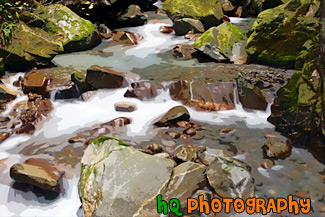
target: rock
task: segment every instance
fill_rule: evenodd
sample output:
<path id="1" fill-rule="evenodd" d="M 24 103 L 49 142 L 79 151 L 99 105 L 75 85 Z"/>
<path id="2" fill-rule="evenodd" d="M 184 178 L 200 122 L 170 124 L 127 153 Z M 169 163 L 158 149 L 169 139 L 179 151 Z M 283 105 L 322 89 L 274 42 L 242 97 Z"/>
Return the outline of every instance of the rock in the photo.
<path id="1" fill-rule="evenodd" d="M 85 143 L 87 139 L 87 137 L 82 135 L 78 136 L 71 137 L 68 141 L 70 143 Z"/>
<path id="2" fill-rule="evenodd" d="M 65 52 L 73 52 L 87 50 L 93 48 L 101 43 L 100 37 L 95 27 L 91 22 L 80 17 L 68 8 L 62 5 L 58 4 L 53 4 L 42 8 L 41 6 L 33 13 L 40 16 L 40 18 L 44 20 L 46 24 L 43 28 L 48 32 L 50 36 L 56 40 L 61 41 Z"/>
<path id="3" fill-rule="evenodd" d="M 189 18 L 201 21 L 205 28 L 208 29 L 213 26 L 216 26 L 222 23 L 223 13 L 222 8 L 218 0 L 207 0 L 202 2 L 198 2 L 195 0 L 166 0 L 163 5 L 163 10 L 165 10 L 170 19 L 174 20 L 185 18 Z"/>
<path id="4" fill-rule="evenodd" d="M 166 126 L 173 124 L 174 124 L 179 121 L 183 120 L 187 121 L 188 119 L 189 121 L 190 115 L 188 111 L 185 107 L 181 106 L 176 106 L 171 109 L 158 121 L 153 124 L 159 127 Z"/>
<path id="5" fill-rule="evenodd" d="M 180 133 L 179 133 L 175 131 L 168 131 L 165 133 L 168 137 L 168 138 L 172 139 L 176 139 L 180 138 Z"/>
<path id="6" fill-rule="evenodd" d="M 188 33 L 188 32 L 195 33 L 201 33 L 205 32 L 205 29 L 203 25 L 199 20 L 188 18 L 181 18 L 183 19 L 178 19 L 174 20 L 174 30 L 176 35 L 184 35 Z"/>
<path id="7" fill-rule="evenodd" d="M 277 7 L 278 6 L 289 1 L 283 0 L 252 0 L 250 5 L 249 6 L 249 13 L 253 15 L 257 15 L 261 12 L 268 9 Z"/>
<path id="8" fill-rule="evenodd" d="M 162 146 L 158 144 L 154 143 L 154 144 L 149 145 L 151 146 L 146 147 L 154 153 L 161 153 L 163 150 Z"/>
<path id="9" fill-rule="evenodd" d="M 291 145 L 288 144 L 283 142 L 277 141 L 268 141 L 263 145 L 263 149 L 266 154 L 268 157 L 272 157 L 280 159 L 284 158 L 290 155 L 291 153 Z"/>
<path id="10" fill-rule="evenodd" d="M 221 5 L 224 12 L 227 13 L 228 13 L 234 10 L 236 7 L 234 6 L 237 6 L 233 4 L 233 1 L 229 0 L 221 0 L 219 1 Z"/>
<path id="11" fill-rule="evenodd" d="M 127 91 L 124 95 L 124 97 L 130 97 L 137 98 L 141 100 L 146 100 L 151 99 L 157 96 L 158 95 L 156 87 L 151 83 L 149 82 L 143 81 L 139 81 L 141 82 L 134 82 L 130 84 L 128 89 Z"/>
<path id="12" fill-rule="evenodd" d="M 155 154 L 155 157 L 168 158 L 170 158 L 170 155 L 168 153 L 164 152 L 163 153 L 159 153 Z"/>
<path id="13" fill-rule="evenodd" d="M 0 58 L 0 76 L 3 76 L 5 73 L 5 68 L 4 59 L 2 58 Z"/>
<path id="14" fill-rule="evenodd" d="M 170 34 L 171 33 L 174 31 L 174 28 L 169 26 L 160 26 L 159 32 L 160 31 L 162 33 Z"/>
<path id="15" fill-rule="evenodd" d="M 190 122 L 186 121 L 179 121 L 176 123 L 178 127 L 186 128 L 193 127 L 193 126 Z"/>
<path id="16" fill-rule="evenodd" d="M 196 134 L 196 130 L 195 129 L 191 127 L 192 128 L 188 128 L 183 131 L 183 133 L 187 135 L 194 136 Z"/>
<path id="17" fill-rule="evenodd" d="M 191 45 L 187 45 L 177 44 L 173 49 L 173 56 L 178 59 L 185 60 L 191 59 L 193 58 L 192 54 L 193 55 L 198 51 Z"/>
<path id="18" fill-rule="evenodd" d="M 115 103 L 114 106 L 116 111 L 125 112 L 132 112 L 136 110 L 136 108 L 135 104 L 128 102 L 117 102 L 119 103 Z"/>
<path id="19" fill-rule="evenodd" d="M 152 215 L 135 215 L 141 211 L 145 211 L 156 210 L 157 205 L 154 199 L 166 186 L 171 175 L 174 165 L 172 160 L 145 154 L 137 150 L 118 140 L 111 138 L 105 140 L 101 138 L 88 146 L 81 161 L 82 165 L 81 174 L 79 184 L 79 193 L 82 203 L 85 216 L 113 216 L 117 217 L 134 216 L 158 216 L 157 212 Z M 150 173 L 150 178 L 147 177 Z"/>
<path id="20" fill-rule="evenodd" d="M 193 139 L 187 135 L 183 134 L 180 136 L 180 138 L 179 142 L 183 143 L 187 143 L 191 141 Z"/>
<path id="21" fill-rule="evenodd" d="M 106 39 L 110 39 L 112 37 L 113 33 L 105 24 L 99 24 L 101 25 L 97 26 L 97 29 L 101 37 L 102 38 Z"/>
<path id="22" fill-rule="evenodd" d="M 28 134 L 32 135 L 37 128 L 48 116 L 53 109 L 53 105 L 49 99 L 36 99 L 35 101 L 31 101 L 27 103 L 27 108 L 21 111 L 20 117 L 19 117 L 22 123 L 22 126 L 17 129 L 16 130 L 16 134 Z"/>
<path id="23" fill-rule="evenodd" d="M 90 22 L 80 17 L 66 7 L 58 4 L 52 4 L 54 5 L 45 6 L 39 5 L 37 8 L 33 9 L 33 13 L 26 11 L 20 14 L 20 22 L 15 29 L 12 42 L 9 46 L 0 47 L 0 57 L 4 57 L 6 68 L 12 70 L 18 70 L 22 71 L 35 66 L 46 66 L 51 65 L 51 60 L 57 53 L 87 50 L 97 45 L 101 42 L 99 36 L 95 30 L 95 26 Z"/>
<path id="24" fill-rule="evenodd" d="M 319 22 L 318 18 L 305 16 L 308 11 L 309 6 L 312 4 L 312 1 L 291 0 L 275 8 L 262 11 L 258 16 L 250 32 L 249 38 L 247 42 L 246 49 L 247 53 L 252 57 L 262 63 L 274 66 L 294 67 L 295 62 L 306 41 L 316 36 L 319 32 Z"/>
<path id="25" fill-rule="evenodd" d="M 141 8 L 137 5 L 130 5 L 122 14 L 117 17 L 115 21 L 116 21 L 118 25 L 122 27 L 127 26 L 139 26 L 145 24 L 147 21 L 147 15 L 141 11 Z"/>
<path id="26" fill-rule="evenodd" d="M 14 92 L 8 88 L 3 84 L 0 83 L 0 104 L 3 104 L 8 102 L 16 98 L 17 93 Z"/>
<path id="27" fill-rule="evenodd" d="M 62 99 L 80 98 L 81 91 L 88 91 L 89 87 L 82 88 L 78 83 L 79 86 L 72 81 L 71 78 L 70 70 L 59 68 L 52 68 L 54 69 L 49 69 L 33 70 L 25 74 L 24 78 L 22 82 L 22 88 L 25 94 L 30 94 L 35 93 L 45 98 Z"/>
<path id="28" fill-rule="evenodd" d="M 218 61 L 227 61 L 229 60 L 237 64 L 243 64 L 247 62 L 243 61 L 248 59 L 248 56 L 245 50 L 245 45 L 246 37 L 245 32 L 238 27 L 234 25 L 229 22 L 225 22 L 216 27 L 212 27 L 205 32 L 194 44 L 194 47 L 199 50 L 205 54 Z"/>
<path id="29" fill-rule="evenodd" d="M 206 174 L 207 178 L 210 185 L 219 196 L 227 198 L 239 198 L 246 199 L 255 195 L 254 190 L 254 179 L 251 174 L 251 167 L 244 163 L 236 159 L 234 159 L 224 154 L 222 150 L 208 149 L 200 155 L 200 160 L 205 163 L 209 164 Z"/>
<path id="30" fill-rule="evenodd" d="M 164 194 L 165 195 L 164 199 L 168 201 L 173 198 L 177 198 L 181 201 L 183 201 L 188 197 L 195 191 L 206 186 L 207 184 L 205 176 L 205 172 L 206 166 L 192 162 L 184 162 L 173 169 L 173 174 L 171 178 L 166 191 Z"/>
<path id="31" fill-rule="evenodd" d="M 265 169 L 268 169 L 272 168 L 275 164 L 273 160 L 269 159 L 263 159 L 261 163 L 261 167 Z"/>
<path id="32" fill-rule="evenodd" d="M 131 120 L 125 117 L 120 117 L 115 119 L 114 119 L 110 121 L 107 123 L 101 124 L 102 127 L 108 126 L 115 127 L 122 127 L 127 125 L 131 123 Z"/>
<path id="33" fill-rule="evenodd" d="M 48 190 L 58 192 L 60 191 L 59 182 L 60 179 L 63 174 L 64 173 L 58 170 L 53 167 L 51 168 L 39 166 L 32 165 L 25 163 L 17 163 L 19 164 L 14 164 L 10 169 L 10 174 L 11 178 L 15 180 L 16 182 L 29 184 L 35 186 L 36 186 L 44 190 Z"/>
<path id="34" fill-rule="evenodd" d="M 8 132 L 1 132 L 0 135 L 0 143 L 1 143 L 8 138 L 10 138 L 8 137 L 12 134 Z"/>
<path id="35" fill-rule="evenodd" d="M 234 90 L 235 84 L 232 82 L 217 82 L 209 83 L 202 80 L 197 79 L 195 80 L 181 80 L 171 84 L 169 88 L 172 99 L 176 101 L 181 101 L 185 105 L 190 106 L 199 111 L 213 111 L 233 109 L 235 108 L 234 97 Z"/>
<path id="36" fill-rule="evenodd" d="M 106 67 L 102 67 L 94 65 L 87 69 L 87 73 L 86 80 L 92 87 L 96 89 L 109 88 L 115 88 L 126 87 L 128 84 L 127 80 L 126 82 L 126 77 L 130 76 L 130 73 L 122 72 L 118 72 L 110 68 Z"/>
<path id="37" fill-rule="evenodd" d="M 227 127 L 220 130 L 221 135 L 222 134 L 229 134 L 235 130 L 229 127 Z"/>
<path id="38" fill-rule="evenodd" d="M 198 149 L 198 153 L 200 153 L 200 154 L 206 151 L 207 147 L 204 145 L 200 145 L 196 148 Z"/>
<path id="39" fill-rule="evenodd" d="M 128 44 L 133 45 L 137 45 L 139 40 L 140 41 L 144 38 L 140 35 L 139 34 L 126 31 L 121 30 L 117 30 L 113 32 L 113 40 L 120 43 Z"/>
<path id="40" fill-rule="evenodd" d="M 196 133 L 193 137 L 192 135 L 192 139 L 196 140 L 200 140 L 204 138 L 206 136 L 202 133 Z"/>
<path id="41" fill-rule="evenodd" d="M 197 158 L 198 154 L 198 150 L 194 145 L 186 144 L 188 145 L 184 145 L 176 149 L 173 155 L 174 159 L 180 161 L 186 162 L 187 161 L 195 161 Z"/>

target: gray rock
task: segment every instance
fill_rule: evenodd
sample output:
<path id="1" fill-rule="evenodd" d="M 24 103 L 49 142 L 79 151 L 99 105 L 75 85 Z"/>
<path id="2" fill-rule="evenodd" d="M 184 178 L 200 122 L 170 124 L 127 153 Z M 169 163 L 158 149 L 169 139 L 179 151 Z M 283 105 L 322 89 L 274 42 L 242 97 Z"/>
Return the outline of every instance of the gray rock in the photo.
<path id="1" fill-rule="evenodd" d="M 251 167 L 247 165 L 247 164 L 236 159 L 234 159 L 224 154 L 222 150 L 207 149 L 207 151 L 201 154 L 200 158 L 202 162 L 207 163 L 209 166 L 206 173 L 208 181 L 210 185 L 219 196 L 229 198 L 237 198 L 237 197 L 245 199 L 254 196 L 254 179 L 251 174 Z"/>
<path id="2" fill-rule="evenodd" d="M 207 184 L 205 176 L 205 172 L 206 166 L 192 162 L 186 162 L 181 164 L 174 168 L 172 177 L 168 184 L 167 191 L 163 194 L 165 194 L 165 200 L 169 201 L 170 199 L 175 198 L 179 199 L 180 201 L 184 201 L 188 197 L 196 190 L 206 186 Z"/>
<path id="3" fill-rule="evenodd" d="M 193 33 L 202 33 L 206 30 L 205 29 L 203 25 L 199 20 L 188 18 L 181 18 L 183 19 L 178 19 L 174 21 L 174 30 L 177 36 L 178 35 L 184 35 L 191 31 Z"/>
<path id="4" fill-rule="evenodd" d="M 123 142 L 112 138 L 106 140 L 100 139 L 89 145 L 81 161 L 82 165 L 81 176 L 79 183 L 79 192 L 86 217 L 91 216 L 112 216 L 116 217 L 135 216 L 159 216 L 156 211 L 155 198 L 167 184 L 171 175 L 174 164 L 172 160 L 145 154 L 129 146 Z M 153 215 L 143 214 L 143 213 L 153 213 Z"/>
<path id="5" fill-rule="evenodd" d="M 147 15 L 141 11 L 141 8 L 137 5 L 130 5 L 123 13 L 116 18 L 116 22 L 121 26 L 137 26 L 145 24 L 147 21 Z"/>
<path id="6" fill-rule="evenodd" d="M 176 149 L 173 156 L 174 156 L 174 159 L 186 162 L 187 161 L 195 161 L 197 158 L 198 154 L 198 150 L 194 145 L 186 144 L 188 145 L 184 145 Z"/>

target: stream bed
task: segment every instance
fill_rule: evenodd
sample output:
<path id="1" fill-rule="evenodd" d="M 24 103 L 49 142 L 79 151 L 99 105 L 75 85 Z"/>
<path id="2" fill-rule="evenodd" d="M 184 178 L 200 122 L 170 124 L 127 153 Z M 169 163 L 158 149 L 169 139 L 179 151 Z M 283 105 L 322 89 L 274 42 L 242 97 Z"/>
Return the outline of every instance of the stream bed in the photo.
<path id="1" fill-rule="evenodd" d="M 188 143 L 221 149 L 227 154 L 243 161 L 252 167 L 252 174 L 255 179 L 255 188 L 256 196 L 264 198 L 286 197 L 293 194 L 296 198 L 311 197 L 313 210 L 307 216 L 319 217 L 324 216 L 325 188 L 324 184 L 325 174 L 324 165 L 320 163 L 306 150 L 293 147 L 291 155 L 284 159 L 275 160 L 275 166 L 269 169 L 262 168 L 263 154 L 262 145 L 271 138 L 285 143 L 287 139 L 275 131 L 275 127 L 266 120 L 271 113 L 271 103 L 269 103 L 265 111 L 249 109 L 244 109 L 238 98 L 236 85 L 234 85 L 234 99 L 235 109 L 224 111 L 199 111 L 187 106 L 192 122 L 198 126 L 197 131 L 204 135 L 204 139 L 184 141 L 167 138 L 165 133 L 168 129 L 154 128 L 153 123 L 171 108 L 183 104 L 171 97 L 168 85 L 179 80 L 190 80 L 201 79 L 208 82 L 235 82 L 239 72 L 264 71 L 262 72 L 279 71 L 286 73 L 286 80 L 292 75 L 292 70 L 274 69 L 270 67 L 258 65 L 237 65 L 229 63 L 201 62 L 195 58 L 188 60 L 178 60 L 173 56 L 172 49 L 177 44 L 193 44 L 191 40 L 172 34 L 163 34 L 158 31 L 160 26 L 173 25 L 166 15 L 151 14 L 148 23 L 139 27 L 125 28 L 124 30 L 141 34 L 145 38 L 136 46 L 122 45 L 110 40 L 103 41 L 98 47 L 89 51 L 59 55 L 54 58 L 53 63 L 58 66 L 53 70 L 85 73 L 86 69 L 93 65 L 108 66 L 118 70 L 128 71 L 138 75 L 134 81 L 149 81 L 161 87 L 157 90 L 158 94 L 155 98 L 143 101 L 135 98 L 125 98 L 124 94 L 128 88 L 95 91 L 87 100 L 52 100 L 53 110 L 40 128 L 35 131 L 33 135 L 12 135 L 0 144 L 0 216 L 83 216 L 78 191 L 78 183 L 80 171 L 80 161 L 86 146 L 78 143 L 72 144 L 68 142 L 69 138 L 79 134 L 91 136 L 92 132 L 92 126 L 110 121 L 119 117 L 126 117 L 132 121 L 129 125 L 112 129 L 107 135 L 123 140 L 137 148 L 142 149 L 153 143 L 161 144 L 166 152 L 171 154 L 179 145 Z M 12 165 L 30 158 L 45 159 L 56 163 L 58 167 L 65 172 L 62 182 L 62 190 L 61 194 L 44 195 L 40 192 L 25 185 L 14 183 L 10 177 L 9 172 Z M 13 82 L 25 74 L 19 73 L 15 75 L 10 74 L 2 80 L 6 86 L 19 92 L 17 99 L 9 104 L 1 116 L 7 117 L 16 105 L 27 100 L 27 96 L 14 86 Z M 138 108 L 132 113 L 119 112 L 114 109 L 114 104 L 123 101 L 132 102 Z M 254 20 L 234 18 L 230 21 L 246 29 Z M 251 216 L 246 214 L 220 214 L 219 216 Z"/>

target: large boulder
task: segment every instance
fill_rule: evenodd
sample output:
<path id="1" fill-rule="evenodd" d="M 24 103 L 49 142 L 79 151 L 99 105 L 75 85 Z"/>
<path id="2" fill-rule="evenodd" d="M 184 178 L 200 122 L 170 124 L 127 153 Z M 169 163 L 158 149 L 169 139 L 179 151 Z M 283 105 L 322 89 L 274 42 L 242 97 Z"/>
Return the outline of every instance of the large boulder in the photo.
<path id="1" fill-rule="evenodd" d="M 116 18 L 116 22 L 117 22 L 119 26 L 137 26 L 145 24 L 147 21 L 147 15 L 141 11 L 141 8 L 137 5 L 130 5 L 125 11 Z"/>
<path id="2" fill-rule="evenodd" d="M 206 174 L 208 181 L 210 185 L 219 196 L 227 198 L 238 198 L 246 199 L 255 195 L 254 190 L 254 179 L 251 173 L 251 167 L 244 163 L 236 159 L 234 159 L 224 154 L 222 150 L 214 149 L 208 149 L 200 155 L 200 159 L 204 164 L 209 165 Z"/>
<path id="3" fill-rule="evenodd" d="M 45 66 L 50 65 L 53 57 L 59 53 L 86 50 L 91 48 L 99 44 L 101 40 L 93 24 L 77 15 L 69 9 L 59 4 L 55 4 L 46 7 L 42 6 L 37 7 L 33 13 L 25 11 L 20 15 L 21 21 L 14 30 L 12 43 L 7 46 L 0 47 L 0 57 L 5 59 L 5 68 L 15 70 L 24 70 L 37 66 Z"/>
<path id="4" fill-rule="evenodd" d="M 151 211 L 155 211 L 157 217 L 159 216 L 156 210 L 156 204 L 147 202 L 153 200 L 167 185 L 173 170 L 174 164 L 172 160 L 165 158 L 158 157 L 146 154 L 137 150 L 121 141 L 109 137 L 101 138 L 95 141 L 88 146 L 81 161 L 82 165 L 81 174 L 79 184 L 79 193 L 82 201 L 84 212 L 86 217 L 93 216 L 113 216 L 117 217 L 136 216 L 145 205 L 149 209 L 148 204 L 152 204 Z M 155 215 L 139 215 L 142 216 L 153 216 Z"/>
<path id="5" fill-rule="evenodd" d="M 306 41 L 319 33 L 319 19 L 315 17 L 316 12 L 310 12 L 316 8 L 311 9 L 311 5 L 315 4 L 319 6 L 319 1 L 309 1 L 291 0 L 291 1 L 272 9 L 265 10 L 259 14 L 250 32 L 251 33 L 247 42 L 246 49 L 248 54 L 257 60 L 265 64 L 277 66 L 294 67 L 296 59 L 302 49 L 305 42 Z"/>
<path id="6" fill-rule="evenodd" d="M 168 16 L 174 21 L 178 19 L 186 18 L 190 18 L 195 19 L 201 21 L 206 29 L 208 29 L 213 26 L 216 26 L 222 23 L 223 17 L 223 13 L 222 8 L 218 0 L 207 0 L 203 1 L 195 0 L 166 0 L 164 3 L 163 8 L 167 13 Z"/>
<path id="7" fill-rule="evenodd" d="M 322 117 L 324 109 L 324 89 L 321 88 L 323 82 L 320 70 L 322 66 L 317 66 L 315 61 L 319 56 L 319 45 L 317 42 L 318 37 L 307 41 L 304 45 L 304 47 L 296 61 L 296 69 L 290 81 L 282 88 L 278 92 L 277 97 L 272 107 L 272 113 L 268 120 L 276 126 L 276 129 L 288 137 L 292 144 L 299 147 L 307 147 L 314 155 L 317 159 L 324 163 L 325 161 L 325 131 L 324 118 Z"/>
<path id="8" fill-rule="evenodd" d="M 194 47 L 218 61 L 224 61 L 229 60 L 236 63 L 241 64 L 248 62 L 248 56 L 245 50 L 246 37 L 245 32 L 238 27 L 234 25 L 229 22 L 225 22 L 217 27 L 213 27 L 209 29 L 195 42 Z"/>

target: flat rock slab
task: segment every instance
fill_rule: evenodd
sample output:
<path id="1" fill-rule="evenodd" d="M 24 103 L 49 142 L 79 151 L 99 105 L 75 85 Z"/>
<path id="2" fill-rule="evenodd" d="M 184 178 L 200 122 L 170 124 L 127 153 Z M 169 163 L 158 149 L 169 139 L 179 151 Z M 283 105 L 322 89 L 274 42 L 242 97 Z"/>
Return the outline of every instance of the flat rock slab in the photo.
<path id="1" fill-rule="evenodd" d="M 36 186 L 44 190 L 48 190 L 58 192 L 59 190 L 59 180 L 63 174 L 63 172 L 58 170 L 53 167 L 49 167 L 48 165 L 44 167 L 39 165 L 35 165 L 24 163 L 17 163 L 12 166 L 10 170 L 10 175 L 16 182 L 29 184 L 35 186 Z"/>

